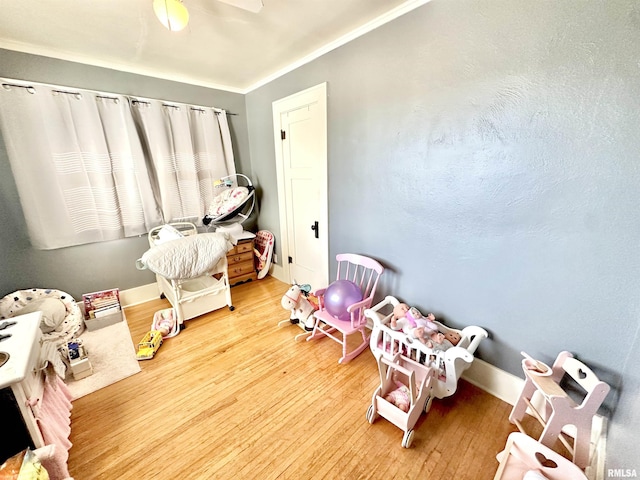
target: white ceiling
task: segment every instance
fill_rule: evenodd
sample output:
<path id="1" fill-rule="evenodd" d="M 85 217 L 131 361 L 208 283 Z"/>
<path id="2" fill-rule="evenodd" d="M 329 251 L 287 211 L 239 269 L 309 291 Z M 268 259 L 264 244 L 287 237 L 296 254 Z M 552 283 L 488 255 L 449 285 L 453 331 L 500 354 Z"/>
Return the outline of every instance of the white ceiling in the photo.
<path id="1" fill-rule="evenodd" d="M 245 93 L 429 1 L 425 0 L 263 0 L 264 6 L 259 13 L 254 13 L 214 0 L 182 0 L 191 15 L 188 26 L 182 32 L 170 32 L 161 25 L 153 13 L 152 0 L 0 0 L 0 48 L 36 54 L 204 86 Z"/>

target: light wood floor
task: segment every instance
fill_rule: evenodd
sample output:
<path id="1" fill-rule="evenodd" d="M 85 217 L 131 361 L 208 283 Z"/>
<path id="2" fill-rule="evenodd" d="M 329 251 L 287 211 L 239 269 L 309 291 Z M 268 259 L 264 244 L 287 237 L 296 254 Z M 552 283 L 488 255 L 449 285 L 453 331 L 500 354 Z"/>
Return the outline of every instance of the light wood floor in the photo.
<path id="1" fill-rule="evenodd" d="M 508 434 L 516 428 L 507 421 L 511 406 L 463 381 L 454 397 L 434 401 L 431 411 L 419 419 L 411 449 L 401 448 L 402 431 L 381 417 L 371 425 L 365 415 L 378 381 L 377 365 L 368 350 L 347 365 L 338 365 L 339 345 L 329 339 L 295 343 L 292 337 L 302 331 L 296 326 L 277 327 L 278 321 L 289 317 L 279 301 L 288 286 L 271 277 L 262 280 L 232 287 L 235 312 L 225 308 L 187 322 L 187 329 L 164 343 L 154 359 L 141 362 L 142 372 L 73 402 L 69 471 L 76 480 L 109 479 L 295 479 L 386 479 L 472 480 L 491 479 L 497 467 L 495 456 L 504 446 Z M 134 343 L 141 339 L 150 326 L 153 313 L 169 304 L 160 299 L 125 310 Z"/>

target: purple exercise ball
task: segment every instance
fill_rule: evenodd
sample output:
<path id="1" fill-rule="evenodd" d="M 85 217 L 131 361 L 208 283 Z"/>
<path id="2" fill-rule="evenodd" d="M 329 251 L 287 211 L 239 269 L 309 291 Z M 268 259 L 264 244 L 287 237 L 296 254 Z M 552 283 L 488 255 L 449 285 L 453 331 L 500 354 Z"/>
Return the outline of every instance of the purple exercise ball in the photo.
<path id="1" fill-rule="evenodd" d="M 362 300 L 362 293 L 360 289 L 354 282 L 347 280 L 336 280 L 328 286 L 324 294 L 324 304 L 327 311 L 333 316 L 345 321 L 350 319 L 350 313 L 346 310 L 349 306 Z"/>

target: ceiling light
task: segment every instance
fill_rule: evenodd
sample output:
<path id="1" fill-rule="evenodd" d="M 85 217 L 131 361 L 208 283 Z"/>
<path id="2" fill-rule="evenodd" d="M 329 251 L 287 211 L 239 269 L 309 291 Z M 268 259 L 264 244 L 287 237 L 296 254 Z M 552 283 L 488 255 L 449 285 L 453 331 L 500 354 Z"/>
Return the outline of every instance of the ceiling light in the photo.
<path id="1" fill-rule="evenodd" d="M 156 15 L 160 22 L 170 31 L 179 31 L 185 28 L 189 20 L 189 14 L 185 6 L 183 5 L 181 0 L 153 0 L 153 8 Z"/>

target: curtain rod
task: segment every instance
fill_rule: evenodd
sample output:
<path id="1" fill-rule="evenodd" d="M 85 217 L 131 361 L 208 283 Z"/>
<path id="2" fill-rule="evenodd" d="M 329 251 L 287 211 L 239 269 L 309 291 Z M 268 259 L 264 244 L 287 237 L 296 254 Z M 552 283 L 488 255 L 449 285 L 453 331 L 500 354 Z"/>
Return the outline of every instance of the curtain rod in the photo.
<path id="1" fill-rule="evenodd" d="M 2 87 L 6 88 L 9 87 L 24 88 L 30 93 L 35 93 L 35 86 L 42 86 L 52 88 L 55 93 L 74 95 L 81 95 L 81 92 L 67 91 L 68 87 L 61 86 L 36 82 L 24 82 L 26 84 L 16 83 L 14 82 L 23 82 L 23 81 L 15 79 L 8 79 L 0 77 L 2 83 Z M 80 89 L 96 95 L 96 97 L 104 99 L 110 99 L 117 102 L 118 98 L 112 95 L 119 95 L 131 98 L 133 103 L 138 103 L 149 104 L 149 101 L 141 100 L 129 95 L 100 92 L 87 89 Z M 238 116 L 238 114 L 226 111 L 227 110 L 216 107 L 206 107 L 192 106 L 185 103 L 182 105 L 187 105 L 193 110 L 205 112 L 205 108 L 210 108 L 214 110 L 214 113 L 219 114 L 224 110 L 228 116 Z M 163 106 L 173 107 L 177 107 L 176 102 L 172 104 L 164 100 L 156 99 L 149 99 L 163 102 Z"/>
<path id="2" fill-rule="evenodd" d="M 190 110 L 195 111 L 202 112 L 206 112 L 206 108 L 200 107 L 196 107 L 185 104 L 166 103 L 164 101 L 161 106 L 179 109 L 184 105 L 189 106 Z M 132 104 L 142 104 L 149 105 L 151 102 L 147 100 L 142 100 L 135 98 L 131 98 Z M 218 115 L 222 113 L 223 109 L 218 109 L 214 107 L 206 107 L 213 109 L 215 114 Z M 231 115 L 234 116 L 238 115 L 238 114 L 225 111 L 227 115 Z"/>

